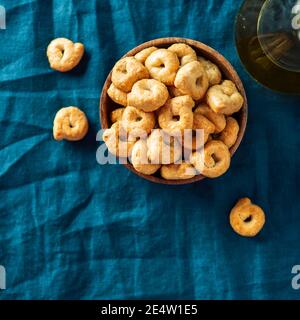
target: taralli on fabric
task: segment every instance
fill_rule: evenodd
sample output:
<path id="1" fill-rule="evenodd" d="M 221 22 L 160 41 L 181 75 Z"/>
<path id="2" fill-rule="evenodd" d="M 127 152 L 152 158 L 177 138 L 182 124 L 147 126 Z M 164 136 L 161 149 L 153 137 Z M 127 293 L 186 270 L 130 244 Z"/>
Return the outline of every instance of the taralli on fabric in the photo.
<path id="1" fill-rule="evenodd" d="M 174 163 L 181 158 L 182 154 L 182 148 L 180 142 L 175 138 L 167 134 L 160 129 L 154 129 L 149 136 L 147 140 L 148 153 L 147 154 L 148 158 L 152 163 L 159 164 L 169 164 Z"/>
<path id="2" fill-rule="evenodd" d="M 126 108 L 118 108 L 114 110 L 113 110 L 110 115 L 111 124 L 112 123 L 114 123 L 118 121 L 121 121 L 123 113 L 125 109 Z"/>
<path id="3" fill-rule="evenodd" d="M 204 116 L 215 125 L 215 133 L 219 133 L 219 132 L 223 131 L 226 125 L 226 119 L 224 115 L 222 114 L 215 113 L 206 103 L 201 103 L 195 108 L 194 113 L 194 114 L 199 113 Z"/>
<path id="4" fill-rule="evenodd" d="M 66 72 L 71 70 L 76 67 L 79 63 L 84 53 L 84 45 L 81 43 L 74 43 L 70 40 L 65 38 L 59 38 L 52 40 L 47 49 L 47 55 L 51 68 L 58 71 L 62 72 Z"/>
<path id="5" fill-rule="evenodd" d="M 137 171 L 146 175 L 151 175 L 155 173 L 162 166 L 159 164 L 151 164 L 148 159 L 147 154 L 148 149 L 147 148 L 147 144 L 146 140 L 140 139 L 135 144 L 132 150 L 131 159 L 132 164 L 136 171 Z"/>
<path id="6" fill-rule="evenodd" d="M 146 134 L 149 134 L 154 127 L 155 125 L 155 117 L 154 113 L 150 112 L 145 112 L 134 107 L 129 106 L 127 107 L 126 107 L 123 113 L 121 122 L 126 132 L 131 133 L 131 134 L 136 136 L 137 137 L 142 137 Z"/>
<path id="7" fill-rule="evenodd" d="M 193 100 L 190 96 L 186 95 L 185 96 L 181 96 L 170 99 L 167 102 L 163 107 L 158 110 L 158 120 L 160 127 L 170 134 L 180 134 L 184 132 L 184 129 L 188 129 L 192 128 L 193 124 L 193 114 L 192 109 L 195 104 Z M 180 119 L 173 118 L 178 116 Z"/>
<path id="8" fill-rule="evenodd" d="M 142 51 L 139 52 L 134 56 L 136 60 L 137 60 L 144 64 L 149 55 L 153 52 L 157 50 L 157 48 L 153 46 L 148 48 L 142 50 Z"/>
<path id="9" fill-rule="evenodd" d="M 180 66 L 182 66 L 190 62 L 195 61 L 197 60 L 197 56 L 196 53 L 190 46 L 183 43 L 176 43 L 172 45 L 168 48 L 168 49 L 176 54 L 180 62 Z"/>
<path id="10" fill-rule="evenodd" d="M 87 133 L 89 127 L 87 118 L 83 111 L 76 107 L 70 106 L 71 107 L 66 107 L 59 110 L 56 115 L 54 121 L 53 129 L 53 133 L 54 139 L 59 141 L 64 139 L 66 140 L 75 141 L 83 139 Z"/>
<path id="11" fill-rule="evenodd" d="M 240 235 L 246 237 L 254 237 L 260 232 L 263 227 L 265 223 L 265 214 L 261 207 L 257 206 L 258 205 L 253 204 L 249 198 L 241 198 L 232 209 L 230 213 L 230 223 L 234 231 Z"/>
<path id="12" fill-rule="evenodd" d="M 126 107 L 127 105 L 127 93 L 122 91 L 116 87 L 112 82 L 109 88 L 108 87 L 107 93 L 112 100 L 118 104 L 122 105 Z"/>
<path id="13" fill-rule="evenodd" d="M 162 177 L 168 180 L 178 180 L 189 179 L 195 176 L 196 175 L 196 171 L 194 167 L 190 164 L 185 162 L 184 163 L 178 164 L 162 165 L 160 172 Z"/>
<path id="14" fill-rule="evenodd" d="M 211 178 L 215 178 L 220 176 L 225 173 L 228 169 L 230 165 L 231 156 L 229 151 L 227 147 L 223 142 L 215 140 L 211 140 L 204 145 L 204 150 L 197 151 L 191 154 L 190 161 L 199 172 L 204 176 Z"/>
<path id="15" fill-rule="evenodd" d="M 228 80 L 224 80 L 220 85 L 216 85 L 209 88 L 207 92 L 206 99 L 209 106 L 217 113 L 221 113 L 226 115 L 230 115 L 234 113 L 239 111 L 242 107 L 244 102 L 243 96 L 239 93 L 235 85 L 232 81 Z"/>
<path id="16" fill-rule="evenodd" d="M 234 145 L 237 139 L 239 131 L 239 125 L 237 121 L 237 120 L 232 117 L 228 117 L 226 121 L 226 126 L 224 130 L 221 133 L 218 139 L 225 143 L 227 147 L 230 148 Z"/>
<path id="17" fill-rule="evenodd" d="M 149 78 L 149 74 L 147 70 L 144 65 L 133 57 L 125 57 L 118 61 L 113 68 L 112 73 L 111 79 L 113 84 L 118 88 L 124 92 L 130 92 L 135 82 L 141 79 Z"/>
<path id="18" fill-rule="evenodd" d="M 197 61 L 192 62 L 188 63 L 181 67 L 177 73 L 174 83 L 175 87 L 186 94 L 191 96 L 194 100 L 198 100 L 202 98 L 205 94 L 209 86 L 208 79 L 207 75 L 201 63 Z"/>
<path id="19" fill-rule="evenodd" d="M 132 149 L 134 145 L 135 141 L 130 139 L 127 135 L 126 131 L 122 128 L 121 123 L 118 121 L 113 124 L 111 128 L 105 130 L 103 134 L 103 140 L 105 143 L 110 153 L 116 156 L 124 158 L 130 157 Z"/>
<path id="20" fill-rule="evenodd" d="M 202 64 L 207 74 L 209 83 L 210 86 L 215 85 L 220 83 L 222 79 L 222 75 L 220 70 L 215 64 L 208 60 L 202 57 L 198 57 L 198 61 Z"/>
<path id="21" fill-rule="evenodd" d="M 176 74 L 179 68 L 179 61 L 177 55 L 173 52 L 166 49 L 158 49 L 150 54 L 146 60 L 145 65 L 149 71 L 151 77 L 162 82 L 167 85 L 173 85 L 175 80 Z"/>
<path id="22" fill-rule="evenodd" d="M 138 81 L 133 85 L 132 90 L 128 95 L 128 100 L 127 98 L 128 105 L 133 106 L 146 112 L 154 111 L 164 105 L 167 100 L 169 96 L 168 90 L 166 86 L 161 82 L 154 79 L 144 79 Z"/>

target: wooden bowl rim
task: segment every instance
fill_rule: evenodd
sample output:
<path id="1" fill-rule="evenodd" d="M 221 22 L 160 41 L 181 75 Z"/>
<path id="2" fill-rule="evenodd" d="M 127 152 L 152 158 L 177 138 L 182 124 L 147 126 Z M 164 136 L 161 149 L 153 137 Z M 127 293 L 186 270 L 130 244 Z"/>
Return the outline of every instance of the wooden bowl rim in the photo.
<path id="1" fill-rule="evenodd" d="M 171 37 L 159 38 L 145 42 L 128 51 L 122 58 L 134 55 L 144 49 L 152 46 L 161 47 L 175 43 L 185 43 L 196 49 L 197 51 L 201 51 L 201 55 L 215 63 L 221 70 L 223 74 L 226 69 L 226 73 L 230 73 L 231 78 L 244 98 L 244 104 L 240 111 L 241 115 L 240 127 L 238 137 L 234 145 L 230 149 L 231 156 L 233 156 L 238 148 L 244 136 L 247 123 L 248 113 L 248 105 L 245 90 L 242 82 L 239 76 L 229 61 L 217 51 L 204 43 L 189 38 Z M 149 181 L 156 183 L 170 185 L 179 185 L 188 184 L 203 180 L 205 177 L 201 175 L 197 175 L 193 178 L 181 180 L 168 180 L 151 175 L 145 175 L 136 171 L 130 163 L 124 164 L 124 166 L 137 175 Z M 103 86 L 100 99 L 100 121 L 102 129 L 108 129 L 107 121 L 108 115 L 106 114 L 103 106 L 106 102 L 107 96 L 107 90 L 111 82 L 111 75 L 112 71 L 110 71 Z M 106 123 L 104 123 L 104 119 L 106 119 Z"/>

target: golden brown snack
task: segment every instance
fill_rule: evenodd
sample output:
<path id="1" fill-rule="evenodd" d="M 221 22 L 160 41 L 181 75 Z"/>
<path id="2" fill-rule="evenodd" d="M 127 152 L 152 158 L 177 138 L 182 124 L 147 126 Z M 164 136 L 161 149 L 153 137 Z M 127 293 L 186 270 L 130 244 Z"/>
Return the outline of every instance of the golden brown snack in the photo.
<path id="1" fill-rule="evenodd" d="M 181 67 L 177 73 L 174 83 L 175 87 L 186 94 L 190 95 L 194 100 L 198 100 L 202 98 L 205 94 L 208 88 L 208 78 L 206 73 L 201 63 L 197 61 L 192 62 L 188 63 Z"/>
<path id="2" fill-rule="evenodd" d="M 202 64 L 207 74 L 209 82 L 209 86 L 215 85 L 220 83 L 222 79 L 222 75 L 220 70 L 217 65 L 216 65 L 210 61 L 202 57 L 198 57 L 198 61 Z"/>
<path id="3" fill-rule="evenodd" d="M 146 140 L 142 139 L 139 139 L 134 145 L 133 150 L 132 148 L 131 160 L 132 164 L 136 171 L 137 171 L 146 175 L 151 175 L 155 173 L 161 166 L 160 164 L 151 164 L 147 156 L 147 150 L 148 152 Z"/>
<path id="4" fill-rule="evenodd" d="M 224 115 L 222 114 L 215 113 L 206 103 L 200 103 L 198 107 L 196 109 L 195 107 L 194 113 L 199 113 L 206 117 L 209 120 L 215 125 L 215 133 L 219 133 L 219 132 L 223 131 L 226 125 L 226 119 Z"/>
<path id="5" fill-rule="evenodd" d="M 208 89 L 206 99 L 209 106 L 217 113 L 225 114 L 226 115 L 230 115 L 234 113 L 239 111 L 243 105 L 244 101 L 243 97 L 238 91 L 235 85 L 232 81 L 228 80 L 224 80 L 220 85 L 214 85 Z"/>
<path id="6" fill-rule="evenodd" d="M 107 93 L 112 100 L 118 104 L 122 105 L 126 107 L 127 105 L 127 93 L 122 91 L 116 87 L 112 82 L 109 88 L 108 87 Z"/>
<path id="7" fill-rule="evenodd" d="M 225 173 L 228 169 L 230 165 L 230 159 L 231 161 L 230 153 L 227 147 L 223 142 L 215 140 L 211 140 L 204 145 L 204 150 L 197 151 L 191 154 L 190 161 L 194 166 L 198 172 L 207 177 L 211 178 L 215 178 L 220 176 Z"/>
<path id="8" fill-rule="evenodd" d="M 147 140 L 148 153 L 147 154 L 149 159 L 151 163 L 160 164 L 170 164 L 175 162 L 181 158 L 182 152 L 182 148 L 180 142 L 174 137 L 170 136 L 161 129 L 153 129 Z"/>
<path id="9" fill-rule="evenodd" d="M 176 54 L 166 49 L 158 49 L 150 54 L 146 60 L 145 63 L 146 68 L 149 70 L 151 77 L 162 82 L 167 85 L 173 85 L 176 74 L 179 67 L 179 61 Z"/>
<path id="10" fill-rule="evenodd" d="M 146 48 L 139 52 L 134 56 L 136 60 L 137 60 L 144 64 L 149 55 L 153 52 L 157 50 L 157 48 L 153 46 L 151 47 Z"/>
<path id="11" fill-rule="evenodd" d="M 221 133 L 219 137 L 219 140 L 223 141 L 227 146 L 229 148 L 231 148 L 235 143 L 237 139 L 239 130 L 239 125 L 237 121 L 237 120 L 232 117 L 228 117 L 226 121 L 226 126 L 224 130 Z"/>
<path id="12" fill-rule="evenodd" d="M 54 139 L 59 141 L 64 139 L 66 140 L 75 141 L 83 139 L 86 134 L 87 134 L 89 125 L 88 126 L 88 121 L 86 115 L 80 109 L 76 107 L 70 106 L 71 107 L 66 107 L 59 110 L 56 115 L 54 120 L 53 133 Z"/>
<path id="13" fill-rule="evenodd" d="M 126 57 L 119 60 L 115 65 L 112 70 L 112 74 L 111 78 L 114 85 L 121 90 L 126 93 L 130 91 L 135 82 L 141 79 L 149 78 L 149 74 L 147 70 L 144 65 L 133 57 Z"/>
<path id="14" fill-rule="evenodd" d="M 171 96 L 171 98 L 179 96 L 186 95 L 179 90 L 179 89 L 174 86 L 169 86 L 168 88 L 170 96 Z"/>
<path id="15" fill-rule="evenodd" d="M 123 113 L 121 122 L 126 132 L 130 133 L 133 135 L 138 136 L 142 136 L 146 135 L 151 132 L 155 125 L 155 116 L 153 112 L 147 112 L 147 113 L 134 107 L 129 106 L 127 107 L 126 107 Z"/>
<path id="16" fill-rule="evenodd" d="M 168 98 L 169 94 L 166 86 L 161 82 L 154 79 L 145 79 L 137 81 L 133 86 L 132 91 L 128 95 L 128 100 L 127 98 L 128 105 L 133 106 L 146 112 L 154 111 L 164 105 Z"/>
<path id="17" fill-rule="evenodd" d="M 186 95 L 185 96 L 181 96 L 170 99 L 167 102 L 163 107 L 158 110 L 158 120 L 160 127 L 164 129 L 168 133 L 172 135 L 182 134 L 184 131 L 184 129 L 191 129 L 193 125 L 193 114 L 192 109 L 194 106 L 194 101 L 190 96 Z"/>
<path id="18" fill-rule="evenodd" d="M 180 66 L 182 66 L 190 62 L 195 61 L 197 60 L 197 56 L 195 51 L 189 46 L 183 43 L 176 43 L 167 48 L 176 54 L 180 62 Z"/>
<path id="19" fill-rule="evenodd" d="M 195 176 L 196 174 L 196 170 L 191 164 L 184 162 L 180 164 L 174 164 L 164 165 L 162 166 L 160 171 L 161 175 L 164 179 L 171 180 L 178 180 L 189 179 Z"/>
<path id="20" fill-rule="evenodd" d="M 258 206 L 252 203 L 249 198 L 241 198 L 236 204 L 233 208 L 230 213 L 230 223 L 235 232 L 242 236 L 249 237 L 253 237 L 258 234 L 263 227 L 265 223 L 265 215 L 263 210 Z"/>
<path id="21" fill-rule="evenodd" d="M 126 108 L 118 108 L 114 110 L 113 110 L 110 115 L 110 119 L 112 123 L 114 123 L 118 121 L 121 121 L 123 113 L 125 109 Z"/>
<path id="22" fill-rule="evenodd" d="M 84 45 L 81 43 L 74 43 L 70 40 L 65 38 L 59 38 L 52 40 L 47 49 L 47 54 L 50 65 L 51 68 L 61 72 L 66 72 L 71 70 L 78 65 L 84 53 Z"/>
<path id="23" fill-rule="evenodd" d="M 111 128 L 105 130 L 103 134 L 103 140 L 108 148 L 109 152 L 116 156 L 123 157 L 125 158 L 131 155 L 131 152 L 135 142 L 136 141 L 127 136 L 127 135 L 126 131 L 122 127 L 120 122 L 118 121 L 113 124 Z"/>

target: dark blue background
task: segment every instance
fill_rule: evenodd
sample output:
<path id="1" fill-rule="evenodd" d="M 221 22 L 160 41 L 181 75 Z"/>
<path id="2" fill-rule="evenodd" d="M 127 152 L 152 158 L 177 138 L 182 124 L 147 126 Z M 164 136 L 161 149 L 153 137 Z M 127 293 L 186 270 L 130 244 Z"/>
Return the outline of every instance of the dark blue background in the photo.
<path id="1" fill-rule="evenodd" d="M 300 298 L 300 292 L 291 288 L 291 266 L 300 263 L 300 229 L 299 172 L 297 166 L 300 153 L 300 117 L 299 98 L 276 94 L 255 83 L 246 73 L 240 63 L 234 46 L 234 20 L 241 2 L 234 0 L 171 1 L 56 0 L 50 1 L 18 0 L 1 0 L 7 11 L 7 29 L 0 32 L 0 264 L 7 268 L 7 289 L 0 292 L 0 298 L 68 299 L 125 298 L 275 299 Z M 98 145 L 95 136 L 100 127 L 98 106 L 102 85 L 114 62 L 130 49 L 145 41 L 164 36 L 188 37 L 204 42 L 218 50 L 235 66 L 244 83 L 249 101 L 249 119 L 246 134 L 228 172 L 220 178 L 184 186 L 167 186 L 152 184 L 134 175 L 122 166 L 99 166 L 95 156 Z M 252 239 L 243 238 L 234 233 L 229 224 L 228 215 L 236 200 L 247 195 L 264 208 L 266 215 L 266 225 L 260 235 Z M 87 138 L 77 143 L 57 142 L 52 139 L 52 123 L 56 112 L 61 106 L 76 105 L 83 109 L 89 118 L 91 127 Z M 48 43 L 54 38 L 63 36 L 85 44 L 87 52 L 79 68 L 66 74 L 51 71 L 45 53 Z"/>

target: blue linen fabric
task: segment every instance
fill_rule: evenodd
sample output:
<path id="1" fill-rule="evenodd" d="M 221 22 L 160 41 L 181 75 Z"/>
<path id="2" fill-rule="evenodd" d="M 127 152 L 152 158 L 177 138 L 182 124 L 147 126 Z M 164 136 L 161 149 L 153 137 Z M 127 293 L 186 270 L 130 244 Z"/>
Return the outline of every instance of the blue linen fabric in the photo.
<path id="1" fill-rule="evenodd" d="M 0 0 L 6 11 L 6 30 L 0 30 L 0 252 L 0 264 L 6 268 L 6 290 L 0 290 L 1 299 L 197 299 L 300 299 L 300 291 L 293 290 L 291 284 L 293 265 L 300 264 L 300 204 L 299 200 L 300 176 L 297 166 L 300 156 L 300 110 L 298 97 L 282 95 L 270 91 L 257 84 L 244 70 L 236 53 L 234 41 L 234 20 L 242 1 L 234 0 L 204 0 L 200 1 L 168 0 L 127 1 L 107 0 L 38 0 Z M 168 36 L 186 37 L 204 42 L 222 53 L 235 67 L 243 80 L 249 100 L 249 117 L 246 135 L 232 162 L 230 170 L 220 178 L 183 186 L 169 186 L 153 184 L 136 176 L 121 165 L 99 165 L 96 160 L 96 134 L 99 129 L 99 97 L 105 79 L 113 65 L 128 50 L 145 41 Z M 248 196 L 265 209 L 266 225 L 260 234 L 252 239 L 239 237 L 230 227 L 228 218 L 230 210 L 238 198 Z M 76 105 L 85 110 L 90 122 L 89 135 L 81 142 L 56 142 L 52 137 L 52 123 L 56 112 L 61 106 Z M 50 70 L 45 53 L 48 43 L 55 37 L 65 37 L 85 43 L 86 53 L 79 67 L 71 72 L 64 74 Z"/>

